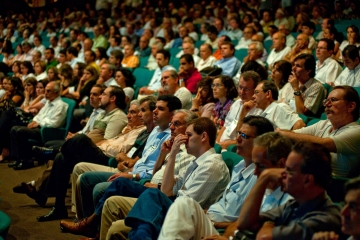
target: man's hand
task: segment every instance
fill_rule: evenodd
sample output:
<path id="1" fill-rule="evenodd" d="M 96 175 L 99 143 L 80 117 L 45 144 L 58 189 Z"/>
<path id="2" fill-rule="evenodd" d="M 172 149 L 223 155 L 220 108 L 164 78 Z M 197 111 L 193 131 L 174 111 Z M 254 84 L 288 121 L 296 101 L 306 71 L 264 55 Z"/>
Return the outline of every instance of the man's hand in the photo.
<path id="1" fill-rule="evenodd" d="M 148 182 L 143 185 L 144 186 L 148 188 L 158 188 L 158 185 L 157 184 L 153 184 L 153 183 Z"/>
<path id="2" fill-rule="evenodd" d="M 39 127 L 39 124 L 35 121 L 34 121 L 30 123 L 29 122 L 28 127 L 29 129 L 33 129 Z"/>
<path id="3" fill-rule="evenodd" d="M 312 240 L 338 240 L 339 236 L 334 232 L 332 231 L 330 232 L 318 232 L 313 235 Z"/>
<path id="4" fill-rule="evenodd" d="M 269 185 L 276 186 L 281 186 L 283 177 L 284 169 L 282 168 L 269 168 L 271 169 L 267 169 L 262 172 L 259 178 L 265 178 L 267 183 L 269 188 Z"/>
<path id="5" fill-rule="evenodd" d="M 70 132 L 68 132 L 68 134 L 65 139 L 66 141 L 70 139 L 76 135 L 76 132 L 75 134 Z"/>
<path id="6" fill-rule="evenodd" d="M 180 150 L 180 145 L 183 144 L 187 143 L 188 139 L 188 136 L 181 134 L 180 134 L 175 137 L 171 147 L 171 152 L 173 152 L 178 153 Z"/>
<path id="7" fill-rule="evenodd" d="M 171 140 L 167 140 L 162 143 L 161 148 L 161 152 L 163 152 L 167 154 L 168 153 L 169 153 L 173 144 L 174 139 L 169 139 Z"/>
<path id="8" fill-rule="evenodd" d="M 149 95 L 153 93 L 153 91 L 148 89 L 147 87 L 143 87 L 141 88 L 140 88 L 139 92 L 140 94 Z"/>
<path id="9" fill-rule="evenodd" d="M 242 109 L 243 113 L 245 113 L 245 115 L 253 108 L 255 107 L 255 104 L 253 100 L 250 100 L 248 101 L 243 104 L 243 108 Z"/>
<path id="10" fill-rule="evenodd" d="M 117 169 L 121 172 L 123 172 L 129 169 L 129 168 L 124 165 L 123 162 L 118 162 L 117 167 Z"/>
<path id="11" fill-rule="evenodd" d="M 120 172 L 122 173 L 117 173 L 109 177 L 110 178 L 106 181 L 108 182 L 112 182 L 116 179 L 120 177 L 125 178 L 127 178 L 131 179 L 132 175 L 127 173 L 124 173 Z"/>
<path id="12" fill-rule="evenodd" d="M 296 77 L 294 72 L 292 72 L 292 73 L 289 77 L 288 81 L 294 90 L 294 91 L 298 91 L 299 89 L 299 82 L 297 78 Z"/>
<path id="13" fill-rule="evenodd" d="M 227 239 L 229 238 L 218 235 L 210 235 L 212 236 L 208 236 L 201 239 L 206 240 L 229 240 Z"/>

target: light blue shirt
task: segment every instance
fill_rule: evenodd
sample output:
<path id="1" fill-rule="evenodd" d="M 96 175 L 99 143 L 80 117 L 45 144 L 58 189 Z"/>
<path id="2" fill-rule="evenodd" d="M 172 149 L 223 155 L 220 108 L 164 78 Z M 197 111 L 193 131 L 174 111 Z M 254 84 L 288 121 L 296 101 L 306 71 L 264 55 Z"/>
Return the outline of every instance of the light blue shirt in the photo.
<path id="1" fill-rule="evenodd" d="M 260 210 L 260 212 L 265 212 L 281 205 L 285 204 L 288 200 L 293 199 L 293 197 L 288 194 L 281 191 L 281 186 L 274 190 L 276 191 L 269 190 L 271 189 L 266 189 Z"/>
<path id="2" fill-rule="evenodd" d="M 122 49 L 118 46 L 112 47 L 110 46 L 107 51 L 108 52 L 106 52 L 109 57 L 110 57 L 112 51 L 115 50 L 120 50 Z"/>
<path id="3" fill-rule="evenodd" d="M 222 74 L 225 75 L 232 77 L 234 77 L 239 70 L 241 65 L 241 63 L 235 56 L 228 58 L 223 58 L 217 61 L 214 65 L 220 67 L 218 68 L 222 68 Z"/>
<path id="4" fill-rule="evenodd" d="M 139 175 L 141 179 L 148 178 L 152 178 L 152 173 L 154 165 L 159 155 L 162 143 L 167 140 L 170 139 L 171 135 L 171 131 L 168 127 L 166 130 L 162 131 L 160 130 L 159 126 L 158 126 L 154 128 L 150 134 L 146 143 L 142 157 L 136 163 L 133 168 L 132 172 L 129 172 L 129 174 L 135 174 L 133 173 L 139 174 Z"/>
<path id="5" fill-rule="evenodd" d="M 245 166 L 245 161 L 241 161 L 233 168 L 232 178 L 230 182 L 227 186 L 225 190 L 221 199 L 217 202 L 210 206 L 207 212 L 209 219 L 215 222 L 232 222 L 236 221 L 240 212 L 243 203 L 246 198 L 256 182 L 257 178 L 254 174 L 255 166 L 252 162 L 246 169 Z"/>
<path id="6" fill-rule="evenodd" d="M 82 134 L 86 134 L 93 129 L 94 124 L 95 122 L 95 120 L 99 114 L 104 112 L 106 111 L 100 108 L 96 109 L 93 109 L 93 113 L 90 116 L 85 127 L 77 133 Z"/>

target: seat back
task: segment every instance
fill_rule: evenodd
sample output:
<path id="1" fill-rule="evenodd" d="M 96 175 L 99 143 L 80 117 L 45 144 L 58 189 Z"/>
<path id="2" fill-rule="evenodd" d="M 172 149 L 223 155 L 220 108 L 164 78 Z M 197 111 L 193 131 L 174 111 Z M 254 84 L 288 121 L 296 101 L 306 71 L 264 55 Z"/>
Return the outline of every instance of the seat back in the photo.
<path id="1" fill-rule="evenodd" d="M 140 56 L 139 61 L 140 59 L 139 68 L 143 68 L 147 65 L 149 58 L 150 57 L 141 57 Z"/>
<path id="2" fill-rule="evenodd" d="M 246 49 L 238 49 L 240 50 L 235 50 L 235 52 L 234 56 L 239 60 L 242 62 L 243 62 L 243 60 L 248 54 L 248 50 Z"/>
<path id="3" fill-rule="evenodd" d="M 68 108 L 67 113 L 65 125 L 65 134 L 67 134 L 68 130 L 69 131 L 73 116 L 73 112 L 74 112 L 76 106 L 76 102 L 72 99 L 67 98 L 63 97 L 62 96 L 62 100 L 66 103 L 68 104 Z M 66 135 L 64 136 L 64 137 L 65 139 Z"/>
<path id="4" fill-rule="evenodd" d="M 231 176 L 234 166 L 236 166 L 239 162 L 243 160 L 243 158 L 239 155 L 235 153 L 227 151 L 221 153 L 222 155 L 222 157 L 227 166 L 229 170 L 230 176 Z"/>
<path id="5" fill-rule="evenodd" d="M 149 70 L 145 68 L 139 68 L 141 67 L 134 69 L 133 74 L 136 80 L 135 79 L 134 90 L 134 99 L 137 99 L 138 93 L 140 88 L 148 85 L 155 71 L 153 70 Z"/>

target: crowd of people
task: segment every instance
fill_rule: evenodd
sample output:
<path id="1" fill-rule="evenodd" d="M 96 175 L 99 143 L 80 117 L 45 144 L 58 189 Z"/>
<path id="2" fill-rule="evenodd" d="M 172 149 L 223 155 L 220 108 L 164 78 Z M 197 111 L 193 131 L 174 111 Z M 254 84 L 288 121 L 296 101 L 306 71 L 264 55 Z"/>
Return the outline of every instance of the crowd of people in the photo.
<path id="1" fill-rule="evenodd" d="M 38 179 L 23 182 L 13 188 L 15 193 L 26 194 L 44 207 L 49 197 L 55 197 L 55 205 L 49 213 L 36 217 L 39 222 L 65 219 L 69 216 L 65 203 L 69 180 L 72 186 L 71 209 L 77 215 L 74 221 L 62 220 L 59 225 L 63 231 L 100 239 L 227 239 L 232 236 L 236 239 L 337 239 L 349 235 L 356 239 L 360 236 L 360 178 L 360 153 L 357 148 L 360 143 L 359 108 L 360 66 L 360 34 L 357 26 L 349 24 L 345 31 L 335 28 L 341 20 L 358 18 L 357 2 L 335 1 L 333 7 L 311 1 L 294 5 L 292 1 L 250 1 L 228 0 L 223 4 L 213 1 L 189 4 L 158 1 L 97 1 L 94 7 L 88 2 L 83 9 L 66 8 L 63 12 L 55 8 L 48 11 L 38 10 L 37 15 L 13 12 L 6 17 L 0 17 L 0 49 L 3 58 L 0 67 L 0 162 L 12 161 L 7 165 L 15 170 L 25 170 L 46 162 L 47 168 Z M 332 202 L 326 191 L 333 177 L 354 178 L 347 183 L 343 209 Z M 219 153 L 235 149 L 242 161 L 230 168 Z M 64 137 L 44 141 L 45 130 L 65 127 L 69 130 Z M 140 78 L 134 72 L 141 69 L 148 73 Z M 221 237 L 218 229 L 226 229 Z"/>

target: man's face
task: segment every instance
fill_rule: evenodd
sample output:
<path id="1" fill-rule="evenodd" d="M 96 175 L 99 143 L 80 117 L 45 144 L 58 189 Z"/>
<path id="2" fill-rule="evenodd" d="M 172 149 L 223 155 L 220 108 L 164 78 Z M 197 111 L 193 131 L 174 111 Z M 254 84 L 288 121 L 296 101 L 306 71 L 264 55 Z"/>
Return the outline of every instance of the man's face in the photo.
<path id="1" fill-rule="evenodd" d="M 301 30 L 302 32 L 303 33 L 309 36 L 311 36 L 313 32 L 312 29 L 306 26 L 302 26 Z"/>
<path id="2" fill-rule="evenodd" d="M 127 57 L 133 55 L 133 51 L 131 47 L 128 45 L 127 44 L 124 48 L 124 56 Z"/>
<path id="3" fill-rule="evenodd" d="M 245 40 L 247 40 L 251 39 L 251 38 L 253 34 L 252 29 L 250 28 L 245 27 L 243 33 Z"/>
<path id="4" fill-rule="evenodd" d="M 307 38 L 306 34 L 299 34 L 296 39 L 296 44 L 298 44 L 298 45 L 303 47 L 301 48 L 307 48 Z"/>
<path id="5" fill-rule="evenodd" d="M 207 32 L 208 38 L 213 42 L 217 37 L 217 35 L 216 34 L 211 32 Z"/>
<path id="6" fill-rule="evenodd" d="M 258 178 L 260 175 L 265 169 L 269 168 L 273 168 L 275 167 L 272 163 L 267 157 L 267 149 L 264 147 L 255 145 L 252 150 L 252 160 L 255 165 L 255 169 L 254 173 Z"/>
<path id="7" fill-rule="evenodd" d="M 236 141 L 237 141 L 237 154 L 241 156 L 245 159 L 252 159 L 252 153 L 253 143 L 254 137 L 255 139 L 257 135 L 257 131 L 256 127 L 251 126 L 245 123 L 241 126 L 240 133 L 242 134 L 238 134 Z"/>
<path id="8" fill-rule="evenodd" d="M 179 70 L 182 71 L 186 72 L 193 68 L 193 64 L 188 63 L 185 58 L 181 58 L 180 61 L 180 66 Z"/>
<path id="9" fill-rule="evenodd" d="M 185 134 L 186 128 L 186 122 L 185 120 L 186 116 L 184 113 L 178 112 L 180 113 L 176 113 L 172 118 L 170 125 L 171 134 L 171 138 L 173 139 L 179 134 Z"/>
<path id="10" fill-rule="evenodd" d="M 359 58 L 356 58 L 354 61 L 348 57 L 344 56 L 343 57 L 343 61 L 345 66 L 351 70 L 354 70 L 357 65 L 359 64 Z"/>
<path id="11" fill-rule="evenodd" d="M 93 57 L 91 57 L 91 51 L 86 51 L 84 54 L 84 59 L 87 64 L 88 64 L 94 61 Z"/>
<path id="12" fill-rule="evenodd" d="M 93 30 L 95 36 L 99 36 L 101 34 L 100 30 L 98 26 L 95 26 L 94 25 Z"/>
<path id="13" fill-rule="evenodd" d="M 248 47 L 248 55 L 251 60 L 255 60 L 261 58 L 261 54 L 257 51 L 256 46 L 256 44 L 250 44 Z"/>
<path id="14" fill-rule="evenodd" d="M 58 59 L 60 63 L 64 63 L 68 60 L 67 59 L 65 54 L 59 54 L 59 59 Z"/>
<path id="15" fill-rule="evenodd" d="M 148 42 L 147 38 L 143 37 L 141 37 L 139 43 L 140 50 L 141 49 L 146 49 L 148 46 L 149 40 Z"/>
<path id="16" fill-rule="evenodd" d="M 273 45 L 276 50 L 282 50 L 280 49 L 284 48 L 285 44 L 285 39 L 281 37 L 280 33 L 276 33 L 274 34 L 273 35 Z"/>
<path id="17" fill-rule="evenodd" d="M 256 88 L 255 87 L 254 96 L 253 94 L 254 101 L 256 105 L 256 107 L 265 110 L 266 108 L 266 104 L 267 106 L 268 101 L 266 97 L 267 97 L 267 92 L 266 94 L 263 90 L 263 84 L 258 84 Z"/>
<path id="18" fill-rule="evenodd" d="M 93 87 L 90 92 L 90 105 L 94 108 L 96 109 L 99 108 L 100 104 L 101 94 L 101 89 L 98 87 Z"/>
<path id="19" fill-rule="evenodd" d="M 291 151 L 285 163 L 285 169 L 282 175 L 283 175 L 282 182 L 282 191 L 283 191 L 291 195 L 296 199 L 296 197 L 302 195 L 304 192 L 304 185 L 306 180 L 305 178 L 305 174 L 301 174 L 301 166 L 303 163 L 303 157 L 299 154 L 293 151 Z"/>
<path id="20" fill-rule="evenodd" d="M 238 96 L 245 102 L 252 100 L 254 93 L 254 82 L 251 78 L 250 80 L 246 81 L 241 77 L 239 81 L 238 90 Z"/>
<path id="21" fill-rule="evenodd" d="M 195 132 L 193 128 L 193 124 L 187 127 L 186 130 L 185 134 L 188 138 L 186 145 L 186 147 L 188 154 L 193 154 L 197 153 L 199 148 L 199 144 L 201 143 L 202 134 L 200 134 L 200 135 Z"/>
<path id="22" fill-rule="evenodd" d="M 156 52 L 157 54 L 158 49 L 156 44 L 154 44 L 151 48 L 151 53 L 155 58 L 156 56 Z"/>
<path id="23" fill-rule="evenodd" d="M 316 49 L 316 57 L 321 61 L 323 61 L 328 58 L 331 57 L 332 53 L 332 51 L 329 51 L 327 48 L 327 43 L 324 41 L 319 41 L 319 42 Z"/>
<path id="24" fill-rule="evenodd" d="M 344 90 L 340 89 L 333 89 L 335 90 L 331 91 L 327 99 L 328 100 L 325 105 L 325 109 L 324 111 L 330 121 L 336 122 L 347 121 L 343 118 L 347 116 L 346 115 L 351 109 L 355 103 L 350 103 L 344 99 L 345 94 Z"/>
<path id="25" fill-rule="evenodd" d="M 345 197 L 345 203 L 346 203 L 341 212 L 342 227 L 341 231 L 347 235 L 351 235 L 357 240 L 360 235 L 360 189 L 354 189 L 349 191 L 348 191 Z"/>
<path id="26" fill-rule="evenodd" d="M 57 41 L 54 36 L 50 38 L 50 42 L 51 46 L 57 46 Z"/>
<path id="27" fill-rule="evenodd" d="M 235 30 L 239 28 L 239 26 L 236 20 L 235 19 L 231 19 L 229 23 L 232 29 Z"/>
<path id="28" fill-rule="evenodd" d="M 227 44 L 223 44 L 222 46 L 221 44 L 221 54 L 223 58 L 228 58 L 233 56 L 234 52 L 234 50 L 230 48 L 231 47 Z"/>
<path id="29" fill-rule="evenodd" d="M 54 57 L 54 56 L 51 52 L 51 50 L 45 50 L 45 59 L 49 61 L 51 61 Z"/>
<path id="30" fill-rule="evenodd" d="M 110 93 L 112 89 L 113 88 L 109 87 L 105 89 L 100 98 L 100 108 L 105 110 L 110 104 L 111 102 L 112 99 L 113 101 L 114 96 L 110 96 Z"/>
<path id="31" fill-rule="evenodd" d="M 278 31 L 284 34 L 284 35 L 288 35 L 288 31 L 285 26 L 286 25 L 281 24 L 278 29 Z"/>
<path id="32" fill-rule="evenodd" d="M 305 63 L 305 59 L 299 59 L 295 61 L 293 65 L 292 70 L 294 73 L 297 79 L 305 81 L 309 79 L 310 78 L 309 75 L 311 71 L 310 70 L 306 70 L 304 65 Z"/>
<path id="33" fill-rule="evenodd" d="M 211 51 L 209 50 L 207 46 L 202 45 L 201 47 L 200 45 L 200 55 L 201 59 L 205 60 L 211 55 Z"/>
<path id="34" fill-rule="evenodd" d="M 89 39 L 85 39 L 84 42 L 84 51 L 91 50 L 92 46 L 92 41 Z"/>
<path id="35" fill-rule="evenodd" d="M 180 38 L 184 38 L 187 34 L 187 29 L 184 27 L 180 27 L 179 32 L 179 36 Z"/>
<path id="36" fill-rule="evenodd" d="M 170 112 L 168 106 L 167 107 L 167 102 L 160 100 L 161 101 L 157 101 L 155 110 L 153 111 L 154 115 L 154 123 L 157 125 L 161 127 L 164 127 L 168 125 L 169 124 L 172 117 L 172 112 Z"/>
<path id="37" fill-rule="evenodd" d="M 105 80 L 109 80 L 107 79 L 111 78 L 111 70 L 110 72 L 108 64 L 104 64 L 101 66 L 100 73 L 100 77 L 101 77 Z"/>
<path id="38" fill-rule="evenodd" d="M 192 44 L 187 43 L 183 43 L 183 50 L 184 54 L 189 54 L 193 55 L 194 54 L 194 50 L 191 45 Z"/>
<path id="39" fill-rule="evenodd" d="M 157 53 L 156 56 L 156 60 L 159 67 L 162 68 L 167 65 L 168 65 L 168 60 L 164 58 L 164 55 L 160 53 Z"/>
<path id="40" fill-rule="evenodd" d="M 147 125 L 153 122 L 153 111 L 150 110 L 149 106 L 149 102 L 147 101 L 145 102 L 143 102 L 140 106 L 140 110 L 139 114 L 138 114 L 142 121 L 143 125 Z"/>
<path id="41" fill-rule="evenodd" d="M 35 37 L 33 41 L 35 46 L 37 47 L 41 45 L 41 43 L 39 39 L 40 38 Z"/>
<path id="42" fill-rule="evenodd" d="M 177 79 L 173 78 L 170 71 L 167 71 L 163 72 L 161 80 L 162 86 L 163 87 L 165 91 L 169 92 L 169 94 L 174 94 L 175 92 L 175 88 L 178 84 L 178 83 Z"/>
<path id="43" fill-rule="evenodd" d="M 77 36 L 73 30 L 71 30 L 70 33 L 70 38 L 73 42 L 74 41 L 77 39 Z"/>
<path id="44" fill-rule="evenodd" d="M 50 82 L 46 85 L 45 92 L 45 98 L 50 101 L 54 100 L 58 95 L 54 92 L 54 88 L 55 84 L 54 82 Z"/>
<path id="45" fill-rule="evenodd" d="M 142 125 L 141 117 L 139 115 L 140 110 L 136 104 L 132 104 L 129 108 L 127 116 L 128 121 L 128 125 L 131 127 L 139 126 Z"/>
<path id="46" fill-rule="evenodd" d="M 214 25 L 219 32 L 220 32 L 223 28 L 222 22 L 218 19 L 216 19 L 214 23 Z"/>

